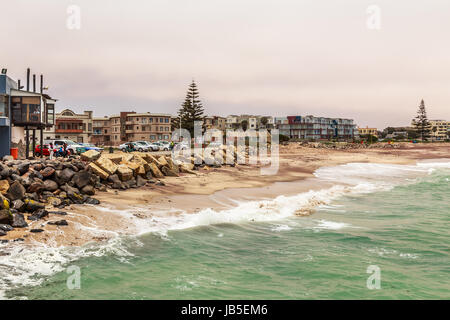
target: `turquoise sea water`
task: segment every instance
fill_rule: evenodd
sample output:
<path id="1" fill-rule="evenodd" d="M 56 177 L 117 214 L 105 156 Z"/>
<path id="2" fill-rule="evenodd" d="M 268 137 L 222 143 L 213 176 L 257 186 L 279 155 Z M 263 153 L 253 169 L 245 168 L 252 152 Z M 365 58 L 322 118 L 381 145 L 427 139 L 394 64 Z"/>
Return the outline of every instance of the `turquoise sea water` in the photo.
<path id="1" fill-rule="evenodd" d="M 37 285 L 17 286 L 5 292 L 7 298 L 25 297 L 29 299 L 450 299 L 450 169 L 443 167 L 420 174 L 408 171 L 406 177 L 394 177 L 385 171 L 369 177 L 364 173 L 356 175 L 361 181 L 351 182 L 355 185 L 363 181 L 384 187 L 363 193 L 346 193 L 327 203 L 321 203 L 312 215 L 300 217 L 291 215 L 260 221 L 253 219 L 227 223 L 209 224 L 161 233 L 152 232 L 140 236 L 120 239 L 96 256 L 89 255 L 64 262 L 59 272 L 34 276 L 43 280 Z M 81 269 L 81 289 L 68 290 L 66 282 L 69 275 L 64 268 L 73 264 Z M 369 275 L 366 269 L 372 265 L 380 267 L 381 289 L 368 290 L 366 283 Z M 336 179 L 349 178 L 345 169 Z M 396 180 L 389 188 L 384 183 L 390 179 Z M 330 178 L 325 171 L 321 177 Z M 372 175 L 374 168 L 368 168 Z"/>

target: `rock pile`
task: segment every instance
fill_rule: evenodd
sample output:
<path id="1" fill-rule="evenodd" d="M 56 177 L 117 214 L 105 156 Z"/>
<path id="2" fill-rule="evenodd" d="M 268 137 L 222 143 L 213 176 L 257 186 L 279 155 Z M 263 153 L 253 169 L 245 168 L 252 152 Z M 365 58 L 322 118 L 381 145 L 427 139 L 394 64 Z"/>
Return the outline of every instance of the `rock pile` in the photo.
<path id="1" fill-rule="evenodd" d="M 150 183 L 164 184 L 157 180 L 167 176 L 176 177 L 183 173 L 195 174 L 198 168 L 206 165 L 215 166 L 221 166 L 220 155 L 224 157 L 227 146 L 208 154 L 205 160 L 200 154 L 190 158 L 191 163 L 174 160 L 169 156 L 154 156 L 148 153 L 133 153 L 101 154 L 93 150 L 83 153 L 80 157 L 62 158 L 51 160 L 46 159 L 30 160 L 13 160 L 7 156 L 0 164 L 0 237 L 15 228 L 28 228 L 28 222 L 42 219 L 52 214 L 65 214 L 60 211 L 50 212 L 51 208 L 61 209 L 72 204 L 99 204 L 98 200 L 93 197 L 97 191 L 105 191 L 109 188 L 122 190 L 132 188 L 138 188 Z M 67 221 L 63 220 L 55 225 L 62 226 L 67 225 Z M 236 156 L 234 148 L 231 153 Z"/>
<path id="2" fill-rule="evenodd" d="M 330 149 L 344 150 L 353 149 L 397 149 L 402 146 L 398 143 L 378 143 L 366 144 L 346 142 L 316 142 L 302 141 L 298 143 L 298 145 L 309 148 Z"/>

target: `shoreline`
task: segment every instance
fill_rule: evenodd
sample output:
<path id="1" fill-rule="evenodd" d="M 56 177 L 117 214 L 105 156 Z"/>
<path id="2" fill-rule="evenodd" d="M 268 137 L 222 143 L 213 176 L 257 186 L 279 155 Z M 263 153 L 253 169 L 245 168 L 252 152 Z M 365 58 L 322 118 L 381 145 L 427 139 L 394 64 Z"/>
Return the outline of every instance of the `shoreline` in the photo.
<path id="1" fill-rule="evenodd" d="M 196 213 L 205 209 L 223 210 L 232 207 L 236 201 L 246 201 L 266 199 L 273 199 L 280 195 L 286 195 L 321 189 L 333 185 L 315 181 L 313 173 L 319 168 L 357 162 L 361 163 L 408 164 L 416 164 L 419 160 L 436 159 L 444 159 L 450 155 L 450 144 L 416 146 L 393 150 L 377 149 L 363 149 L 338 150 L 318 149 L 301 147 L 296 143 L 292 143 L 287 146 L 280 146 L 280 166 L 278 174 L 273 176 L 259 176 L 260 166 L 238 165 L 234 168 L 230 167 L 200 169 L 198 175 L 186 175 L 178 177 L 164 177 L 164 185 L 155 185 L 121 191 L 109 190 L 97 193 L 95 197 L 101 201 L 100 206 L 84 205 L 72 205 L 66 208 L 68 216 L 59 216 L 53 215 L 30 223 L 30 229 L 46 225 L 45 232 L 33 234 L 25 230 L 15 229 L 2 239 L 12 240 L 22 236 L 25 244 L 41 243 L 55 247 L 64 246 L 81 246 L 88 243 L 105 241 L 120 235 L 139 235 L 139 224 L 147 219 L 152 219 L 155 213 L 165 212 L 167 216 L 177 216 L 181 214 Z M 69 222 L 68 226 L 49 226 L 47 222 L 65 219 Z M 10 240 L 9 245 L 16 244 Z"/>

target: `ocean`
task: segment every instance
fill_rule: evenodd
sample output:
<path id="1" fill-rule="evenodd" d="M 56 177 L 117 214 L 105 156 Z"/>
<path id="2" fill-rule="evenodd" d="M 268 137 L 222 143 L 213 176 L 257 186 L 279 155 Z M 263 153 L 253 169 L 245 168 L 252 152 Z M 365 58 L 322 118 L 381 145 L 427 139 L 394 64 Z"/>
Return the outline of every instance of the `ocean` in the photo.
<path id="1" fill-rule="evenodd" d="M 141 233 L 136 236 L 117 237 L 105 243 L 86 245 L 80 248 L 56 248 L 40 245 L 32 249 L 18 246 L 0 247 L 6 254 L 0 257 L 0 288 L 2 297 L 8 299 L 450 299 L 450 160 L 425 161 L 414 165 L 355 163 L 334 167 L 324 167 L 315 172 L 316 180 L 331 183 L 332 187 L 291 195 L 281 195 L 273 199 L 262 199 L 236 202 L 233 206 L 219 211 L 207 209 L 195 214 L 154 219 L 143 224 Z"/>

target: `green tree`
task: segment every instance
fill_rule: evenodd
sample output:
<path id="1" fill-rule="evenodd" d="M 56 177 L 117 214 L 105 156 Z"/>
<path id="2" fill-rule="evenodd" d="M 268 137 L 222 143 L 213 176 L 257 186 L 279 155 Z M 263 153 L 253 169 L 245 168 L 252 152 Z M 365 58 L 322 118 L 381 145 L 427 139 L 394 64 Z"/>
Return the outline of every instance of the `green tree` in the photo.
<path id="1" fill-rule="evenodd" d="M 262 117 L 260 121 L 264 128 L 265 127 L 266 127 L 268 122 L 268 118 L 266 117 Z"/>
<path id="2" fill-rule="evenodd" d="M 190 133 L 192 138 L 194 135 L 194 121 L 204 121 L 204 111 L 203 106 L 199 98 L 199 92 L 196 84 L 194 80 L 193 80 L 188 89 L 185 100 L 182 105 L 178 112 L 178 117 L 173 120 L 172 125 L 173 130 L 180 128 L 180 120 L 181 122 L 181 128 L 187 129 Z"/>
<path id="3" fill-rule="evenodd" d="M 241 123 L 241 128 L 245 131 L 247 130 L 248 126 L 248 122 L 247 120 L 243 120 Z"/>
<path id="4" fill-rule="evenodd" d="M 417 115 L 413 120 L 412 123 L 421 139 L 423 141 L 427 140 L 430 136 L 431 126 L 428 120 L 425 105 L 424 100 L 422 100 L 418 110 Z"/>

